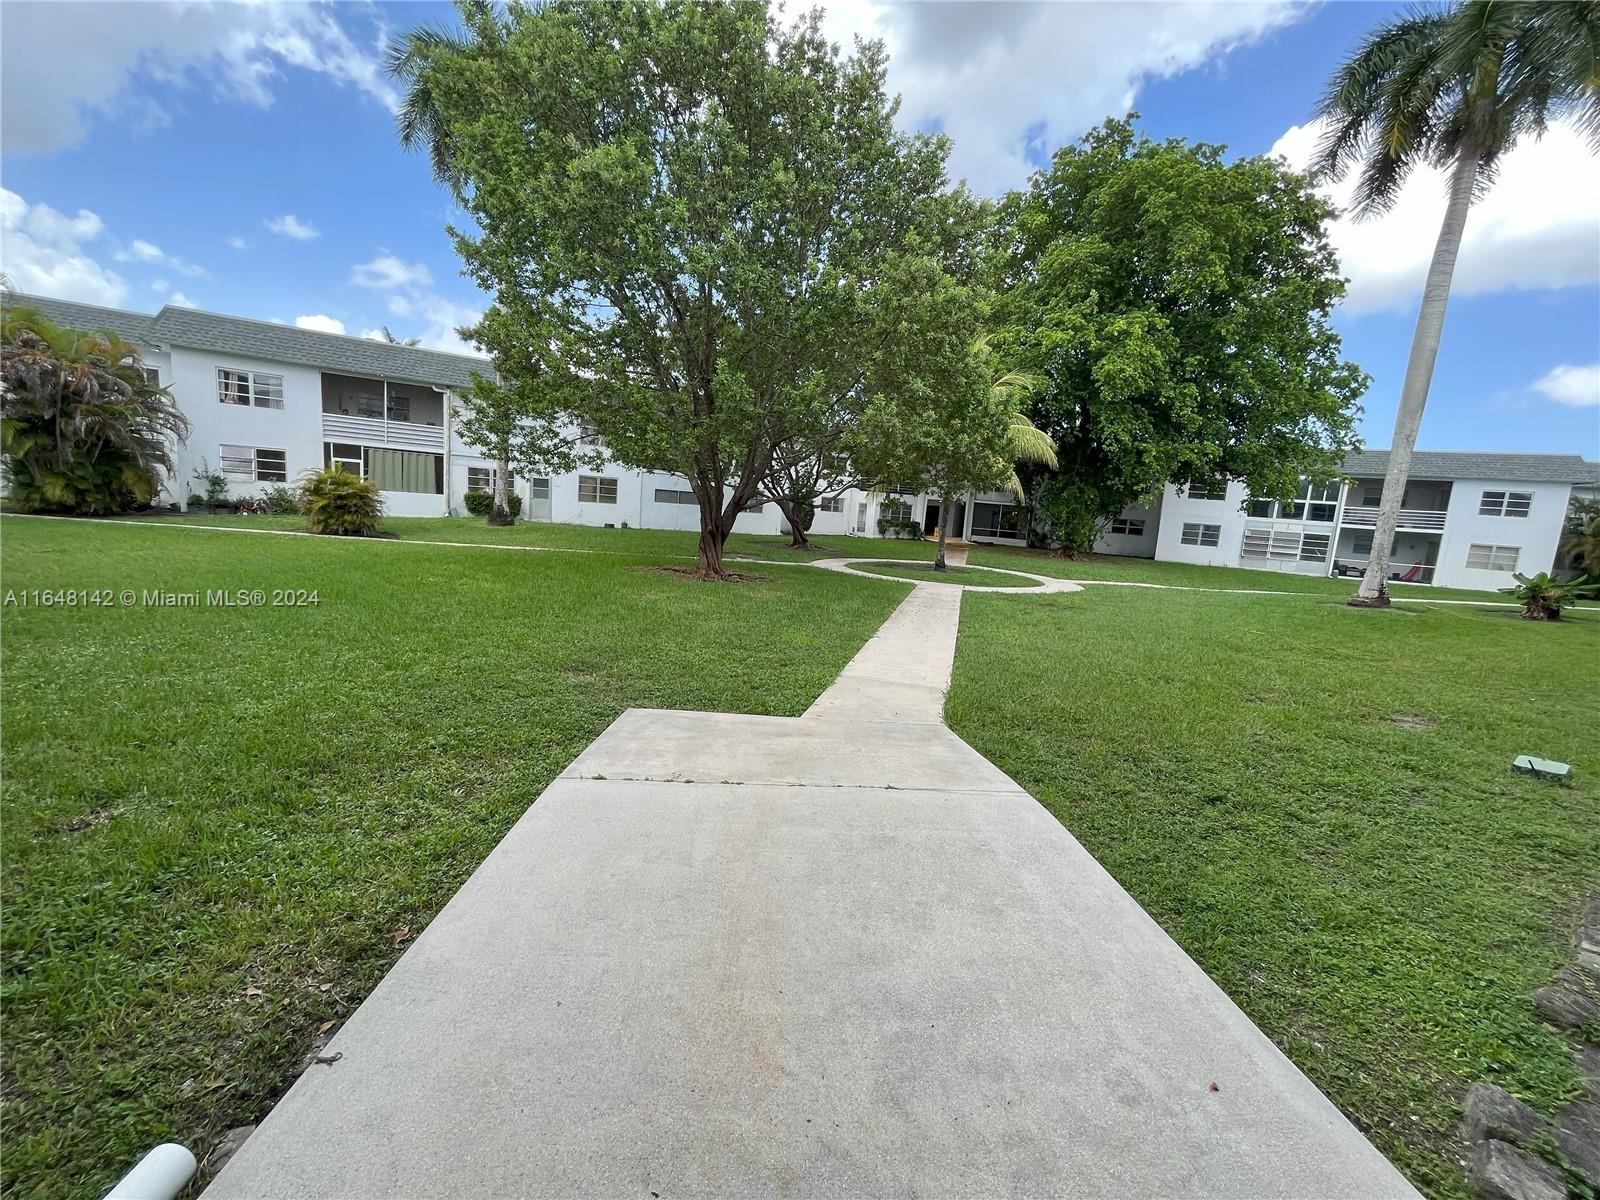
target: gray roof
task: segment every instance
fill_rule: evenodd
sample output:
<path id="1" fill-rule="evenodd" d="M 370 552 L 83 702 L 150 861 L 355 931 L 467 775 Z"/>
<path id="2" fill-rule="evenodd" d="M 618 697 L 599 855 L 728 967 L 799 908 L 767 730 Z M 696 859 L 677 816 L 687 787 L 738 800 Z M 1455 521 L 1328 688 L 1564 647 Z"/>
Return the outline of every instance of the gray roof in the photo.
<path id="1" fill-rule="evenodd" d="M 1413 454 L 1409 476 L 1414 479 L 1471 480 L 1583 484 L 1600 483 L 1600 463 L 1588 461 L 1577 455 L 1565 455 L 1477 452 L 1419 451 Z M 1346 457 L 1343 470 L 1346 475 L 1371 478 L 1384 476 L 1388 466 L 1388 450 L 1370 450 Z"/>
<path id="2" fill-rule="evenodd" d="M 247 319 L 170 305 L 151 315 L 7 291 L 4 297 L 6 307 L 35 307 L 51 320 L 73 328 L 88 330 L 111 329 L 126 340 L 146 347 L 169 346 L 221 351 L 350 374 L 453 387 L 467 387 L 474 372 L 492 377 L 492 364 L 485 358 L 396 345 L 366 338 L 317 332 L 282 324 Z"/>

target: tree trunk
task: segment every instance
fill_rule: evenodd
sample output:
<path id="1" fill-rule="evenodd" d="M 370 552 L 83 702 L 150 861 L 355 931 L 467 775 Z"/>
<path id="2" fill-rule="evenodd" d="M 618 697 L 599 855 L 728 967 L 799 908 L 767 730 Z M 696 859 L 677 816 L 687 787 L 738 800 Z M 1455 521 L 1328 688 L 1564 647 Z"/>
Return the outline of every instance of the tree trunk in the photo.
<path id="1" fill-rule="evenodd" d="M 722 580 L 728 578 L 723 565 L 723 537 L 719 526 L 714 524 L 709 527 L 703 525 L 699 536 L 696 574 L 701 580 Z"/>
<path id="2" fill-rule="evenodd" d="M 1395 531 L 1439 347 L 1452 278 L 1478 171 L 1478 156 L 1464 151 L 1453 170 L 1447 207 L 1430 266 L 1403 383 L 1369 561 L 1361 585 L 1348 604 L 1359 607 L 1388 607 L 1389 601 L 1386 583 Z"/>
<path id="3" fill-rule="evenodd" d="M 491 526 L 509 526 L 513 524 L 513 519 L 509 508 L 508 493 L 510 469 L 508 457 L 504 453 L 496 459 L 496 473 L 493 504 L 487 523 Z"/>
<path id="4" fill-rule="evenodd" d="M 776 503 L 790 527 L 791 535 L 790 549 L 809 550 L 813 547 L 808 539 L 804 520 L 800 514 L 800 508 L 789 499 L 778 499 Z"/>
<path id="5" fill-rule="evenodd" d="M 934 569 L 941 571 L 948 570 L 946 560 L 946 544 L 952 504 L 948 498 L 942 497 L 940 501 L 940 515 L 938 531 L 938 543 Z"/>

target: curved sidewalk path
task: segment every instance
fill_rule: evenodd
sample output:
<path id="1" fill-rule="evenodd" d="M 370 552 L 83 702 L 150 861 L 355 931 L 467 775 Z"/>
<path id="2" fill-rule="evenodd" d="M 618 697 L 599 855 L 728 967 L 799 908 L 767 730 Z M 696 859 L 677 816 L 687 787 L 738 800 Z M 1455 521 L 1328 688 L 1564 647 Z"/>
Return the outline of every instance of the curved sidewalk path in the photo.
<path id="1" fill-rule="evenodd" d="M 1414 1197 L 1401 1176 L 1039 804 L 940 722 L 955 646 L 961 588 L 921 583 L 802 719 L 629 709 L 552 783 L 332 1040 L 333 1065 L 310 1067 L 209 1188 L 207 1197 L 776 1196 Z"/>

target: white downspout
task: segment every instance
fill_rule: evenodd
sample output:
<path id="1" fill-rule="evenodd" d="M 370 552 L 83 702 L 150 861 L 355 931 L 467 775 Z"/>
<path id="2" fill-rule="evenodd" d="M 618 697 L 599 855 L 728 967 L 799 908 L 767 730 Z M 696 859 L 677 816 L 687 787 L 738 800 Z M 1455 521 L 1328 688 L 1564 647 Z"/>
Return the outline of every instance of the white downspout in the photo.
<path id="1" fill-rule="evenodd" d="M 107 1194 L 104 1200 L 172 1200 L 198 1170 L 195 1156 L 184 1146 L 174 1143 L 165 1143 L 152 1148 Z"/>
<path id="2" fill-rule="evenodd" d="M 444 508 L 443 515 L 448 516 L 452 515 L 452 450 L 453 394 L 450 389 L 440 388 L 435 385 L 434 390 L 440 394 L 443 407 L 443 442 Z"/>

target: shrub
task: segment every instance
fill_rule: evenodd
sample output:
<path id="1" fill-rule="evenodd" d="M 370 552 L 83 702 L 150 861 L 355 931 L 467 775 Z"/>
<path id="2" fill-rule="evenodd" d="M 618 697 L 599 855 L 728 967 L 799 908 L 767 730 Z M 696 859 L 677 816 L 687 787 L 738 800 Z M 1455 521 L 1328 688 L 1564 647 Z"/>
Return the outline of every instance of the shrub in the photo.
<path id="1" fill-rule="evenodd" d="M 272 515 L 293 515 L 300 512 L 300 500 L 296 490 L 284 485 L 275 485 L 264 489 L 262 501 L 267 512 Z"/>
<path id="2" fill-rule="evenodd" d="M 1518 573 L 1513 576 L 1518 581 L 1514 586 L 1498 589 L 1502 593 L 1510 595 L 1524 606 L 1523 618 L 1535 620 L 1556 620 L 1561 618 L 1563 609 L 1584 598 L 1592 598 L 1600 594 L 1600 580 L 1592 580 L 1584 576 L 1571 580 L 1560 580 L 1545 571 L 1532 577 Z"/>
<path id="3" fill-rule="evenodd" d="M 109 331 L 86 333 L 58 326 L 33 309 L 17 308 L 0 315 L 0 446 L 12 501 L 23 511 L 113 513 L 146 507 L 160 489 L 161 478 L 174 469 L 170 446 L 185 439 L 189 425 L 166 391 L 145 378 L 138 350 Z"/>
<path id="4" fill-rule="evenodd" d="M 229 493 L 228 477 L 220 471 L 210 468 L 206 461 L 202 460 L 200 468 L 194 472 L 194 483 L 205 485 L 203 503 L 210 508 L 224 507 L 233 503 Z"/>
<path id="5" fill-rule="evenodd" d="M 376 484 L 330 465 L 319 471 L 309 471 L 302 477 L 299 487 L 299 509 L 305 514 L 310 532 L 340 536 L 375 536 L 383 508 L 382 498 Z"/>
<path id="6" fill-rule="evenodd" d="M 491 493 L 480 490 L 468 490 L 464 495 L 464 505 L 470 515 L 487 517 L 493 509 L 493 497 Z M 510 514 L 514 518 L 519 517 L 523 502 L 516 493 L 508 491 L 507 504 Z"/>

